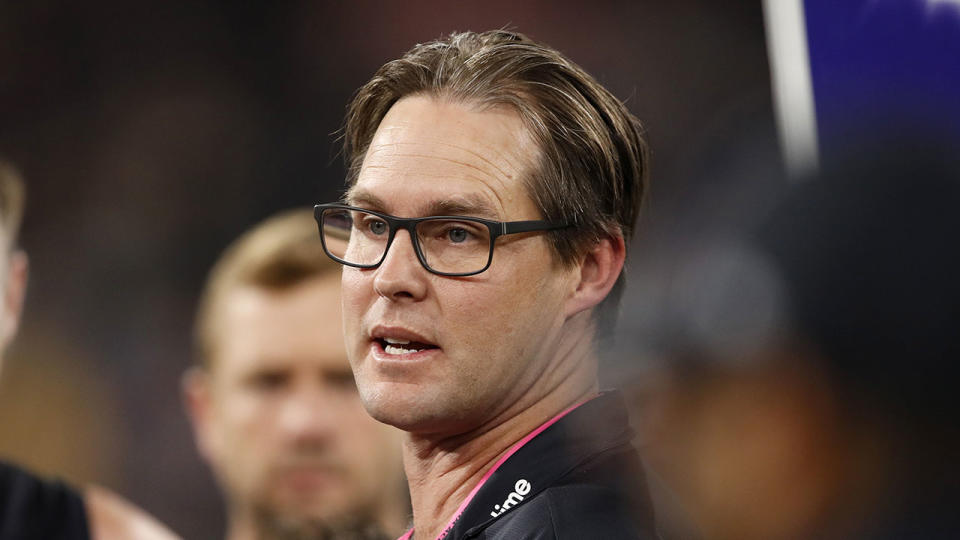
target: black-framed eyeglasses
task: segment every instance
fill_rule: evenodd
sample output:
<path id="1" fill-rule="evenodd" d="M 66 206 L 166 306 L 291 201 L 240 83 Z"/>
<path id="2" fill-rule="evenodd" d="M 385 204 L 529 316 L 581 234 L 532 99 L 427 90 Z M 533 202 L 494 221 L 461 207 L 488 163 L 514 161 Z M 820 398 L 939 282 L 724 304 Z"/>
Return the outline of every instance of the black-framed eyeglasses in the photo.
<path id="1" fill-rule="evenodd" d="M 420 262 L 426 270 L 438 275 L 458 277 L 478 274 L 488 269 L 491 263 L 496 239 L 501 236 L 529 232 L 557 230 L 568 227 L 568 224 L 539 220 L 503 222 L 468 216 L 430 216 L 418 218 L 403 218 L 337 203 L 315 205 L 315 216 L 326 255 L 339 263 L 354 267 L 367 269 L 379 266 L 383 261 L 397 231 L 403 228 L 409 232 L 414 249 Z"/>

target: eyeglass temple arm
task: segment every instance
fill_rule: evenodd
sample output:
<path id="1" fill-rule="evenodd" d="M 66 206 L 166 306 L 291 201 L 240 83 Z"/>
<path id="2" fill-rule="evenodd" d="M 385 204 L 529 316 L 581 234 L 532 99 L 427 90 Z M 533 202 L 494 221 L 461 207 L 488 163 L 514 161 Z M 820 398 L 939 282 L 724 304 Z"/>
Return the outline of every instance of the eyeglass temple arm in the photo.
<path id="1" fill-rule="evenodd" d="M 502 222 L 502 235 L 514 234 L 518 233 L 538 231 L 553 230 L 565 228 L 570 225 L 566 223 L 559 223 L 541 220 L 533 220 L 527 221 Z"/>

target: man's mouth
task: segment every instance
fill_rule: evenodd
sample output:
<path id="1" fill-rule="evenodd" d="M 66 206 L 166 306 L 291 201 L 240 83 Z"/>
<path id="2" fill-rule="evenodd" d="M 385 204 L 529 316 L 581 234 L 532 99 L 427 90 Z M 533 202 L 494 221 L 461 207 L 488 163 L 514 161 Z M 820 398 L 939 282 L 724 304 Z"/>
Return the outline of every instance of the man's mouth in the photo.
<path id="1" fill-rule="evenodd" d="M 344 468 L 338 466 L 319 465 L 303 465 L 282 467 L 274 471 L 273 480 L 280 488 L 306 493 L 313 492 L 314 494 L 339 489 L 345 480 Z"/>
<path id="2" fill-rule="evenodd" d="M 385 353 L 389 355 L 408 355 L 413 354 L 427 350 L 439 348 L 437 346 L 427 343 L 402 339 L 385 337 L 375 339 L 379 344 Z"/>
<path id="3" fill-rule="evenodd" d="M 398 326 L 377 325 L 371 329 L 370 336 L 375 353 L 385 360 L 407 360 L 424 359 L 431 351 L 440 350 L 440 346 L 431 342 L 423 335 L 412 330 Z"/>

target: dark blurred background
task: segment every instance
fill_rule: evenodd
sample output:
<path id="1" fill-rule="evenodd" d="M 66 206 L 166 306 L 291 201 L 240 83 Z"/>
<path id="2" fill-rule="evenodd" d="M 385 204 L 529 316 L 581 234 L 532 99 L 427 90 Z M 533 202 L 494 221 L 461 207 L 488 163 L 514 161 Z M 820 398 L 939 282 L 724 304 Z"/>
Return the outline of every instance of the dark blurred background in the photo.
<path id="1" fill-rule="evenodd" d="M 9 356 L 0 388 L 0 455 L 75 482 L 94 481 L 114 488 L 189 538 L 211 538 L 222 533 L 222 507 L 208 471 L 198 458 L 181 404 L 179 377 L 190 362 L 193 308 L 207 270 L 226 244 L 249 226 L 280 209 L 337 199 L 344 183 L 337 134 L 348 98 L 380 65 L 419 43 L 458 30 L 482 30 L 508 26 L 564 51 L 622 99 L 646 125 L 653 152 L 653 192 L 631 262 L 634 278 L 623 325 L 643 323 L 645 294 L 655 294 L 655 254 L 670 249 L 671 241 L 655 231 L 677 213 L 709 213 L 724 191 L 710 186 L 777 165 L 761 2 L 666 1 L 306 2 L 175 2 L 105 0 L 0 2 L 0 154 L 17 164 L 28 181 L 28 211 L 21 241 L 31 257 L 31 280 L 22 332 Z M 617 356 L 644 363 L 642 349 Z"/>

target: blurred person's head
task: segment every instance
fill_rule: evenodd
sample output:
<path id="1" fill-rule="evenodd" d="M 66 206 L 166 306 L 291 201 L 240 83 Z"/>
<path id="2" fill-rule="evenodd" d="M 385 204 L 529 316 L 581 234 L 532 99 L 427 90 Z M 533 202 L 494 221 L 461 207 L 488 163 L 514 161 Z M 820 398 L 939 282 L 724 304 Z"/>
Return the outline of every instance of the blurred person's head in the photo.
<path id="1" fill-rule="evenodd" d="M 0 369 L 2 369 L 3 353 L 15 335 L 18 326 L 27 284 L 28 265 L 26 255 L 18 246 L 18 237 L 25 206 L 25 189 L 23 181 L 18 172 L 12 165 L 0 159 L 0 281 L 3 290 L 2 307 L 0 311 Z"/>
<path id="2" fill-rule="evenodd" d="M 514 32 L 495 31 L 480 33 L 464 32 L 414 47 L 402 57 L 384 65 L 356 94 L 346 117 L 345 148 L 349 169 L 346 204 L 395 217 L 451 216 L 487 219 L 487 224 L 476 221 L 421 222 L 415 231 L 394 226 L 372 231 L 383 241 L 369 258 L 342 245 L 334 255 L 366 267 L 345 266 L 343 275 L 346 342 L 362 398 L 373 417 L 413 432 L 464 432 L 505 413 L 508 409 L 552 397 L 589 393 L 596 385 L 595 337 L 611 326 L 624 280 L 622 265 L 646 188 L 647 152 L 638 120 L 590 75 L 559 52 Z M 376 215 L 342 212 L 334 217 L 349 225 Z M 499 222 L 538 221 L 517 235 Z M 376 217 L 369 225 L 380 228 L 388 223 Z"/>
<path id="3" fill-rule="evenodd" d="M 960 166 L 941 141 L 897 139 L 852 155 L 849 161 L 793 186 L 751 235 L 727 249 L 717 244 L 678 274 L 678 303 L 686 303 L 689 315 L 674 351 L 675 376 L 661 407 L 650 454 L 708 538 L 901 537 L 953 537 L 960 527 L 953 515 L 957 499 L 958 406 L 955 388 L 959 347 L 955 327 L 960 318 L 960 252 L 955 247 L 960 228 Z"/>
<path id="4" fill-rule="evenodd" d="M 185 388 L 200 450 L 213 469 L 227 500 L 230 537 L 365 537 L 376 538 L 396 533 L 406 524 L 407 510 L 397 432 L 369 418 L 359 400 L 343 342 L 340 303 L 340 267 L 324 255 L 310 211 L 287 212 L 267 220 L 236 240 L 224 253 L 211 272 L 200 303 L 196 324 L 196 342 L 200 364 L 185 378 Z"/>

